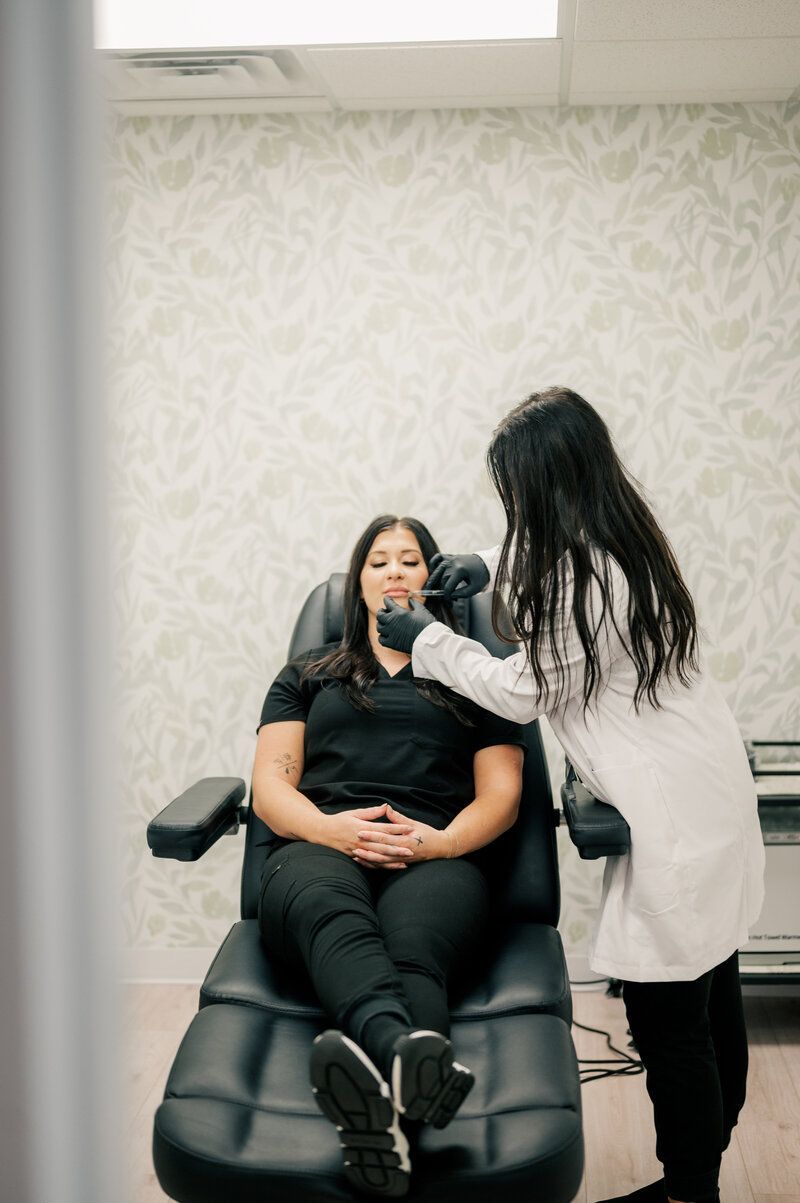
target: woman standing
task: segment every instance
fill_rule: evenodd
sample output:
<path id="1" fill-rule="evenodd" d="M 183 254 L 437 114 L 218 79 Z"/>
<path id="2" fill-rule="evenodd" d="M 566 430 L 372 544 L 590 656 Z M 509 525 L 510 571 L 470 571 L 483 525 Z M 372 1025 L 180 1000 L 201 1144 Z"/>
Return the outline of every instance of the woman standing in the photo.
<path id="1" fill-rule="evenodd" d="M 591 793 L 619 808 L 632 830 L 630 854 L 607 858 L 601 901 L 590 957 L 593 971 L 621 979 L 629 1025 L 647 1073 L 664 1178 L 626 1197 L 639 1203 L 665 1200 L 701 1203 L 718 1199 L 719 1164 L 745 1097 L 747 1050 L 737 955 L 762 905 L 764 857 L 754 784 L 736 721 L 701 663 L 694 606 L 667 539 L 615 452 L 607 426 L 589 403 L 569 389 L 555 388 L 530 396 L 507 415 L 494 434 L 486 459 L 508 520 L 504 542 L 491 552 L 438 558 L 425 588 L 442 588 L 447 599 L 507 586 L 513 623 L 525 649 L 503 661 L 437 622 L 423 606 L 400 609 L 388 598 L 378 620 L 381 644 L 411 653 L 414 676 L 436 679 L 486 709 L 523 724 L 545 714 L 578 774 Z"/>

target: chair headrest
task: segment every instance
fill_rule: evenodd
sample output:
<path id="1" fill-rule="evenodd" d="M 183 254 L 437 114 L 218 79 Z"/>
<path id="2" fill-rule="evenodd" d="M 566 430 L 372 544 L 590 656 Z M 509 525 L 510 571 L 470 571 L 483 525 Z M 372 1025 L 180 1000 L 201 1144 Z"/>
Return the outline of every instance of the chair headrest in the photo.
<path id="1" fill-rule="evenodd" d="M 327 583 L 324 597 L 323 620 L 323 643 L 336 642 L 341 641 L 343 634 L 344 596 L 346 573 L 332 573 Z"/>

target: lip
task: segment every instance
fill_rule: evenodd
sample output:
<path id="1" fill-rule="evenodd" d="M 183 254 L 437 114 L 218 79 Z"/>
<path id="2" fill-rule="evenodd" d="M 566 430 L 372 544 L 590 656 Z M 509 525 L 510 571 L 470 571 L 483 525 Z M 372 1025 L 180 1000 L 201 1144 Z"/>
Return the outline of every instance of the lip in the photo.
<path id="1" fill-rule="evenodd" d="M 384 596 L 408 596 L 410 590 L 403 588 L 395 588 L 393 589 L 387 590 L 384 592 Z"/>

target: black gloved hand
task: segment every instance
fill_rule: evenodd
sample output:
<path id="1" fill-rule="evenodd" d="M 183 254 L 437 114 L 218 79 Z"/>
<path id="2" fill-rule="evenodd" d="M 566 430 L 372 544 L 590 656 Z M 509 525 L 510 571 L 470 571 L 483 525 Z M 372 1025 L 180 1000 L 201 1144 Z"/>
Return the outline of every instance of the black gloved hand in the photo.
<path id="1" fill-rule="evenodd" d="M 379 642 L 385 646 L 401 652 L 411 653 L 415 639 L 425 627 L 436 620 L 423 604 L 416 603 L 410 598 L 408 610 L 389 597 L 384 597 L 384 609 L 377 611 L 377 622 Z"/>
<path id="2" fill-rule="evenodd" d="M 454 600 L 472 596 L 481 591 L 490 580 L 490 573 L 481 557 L 476 554 L 467 554 L 447 555 L 438 553 L 431 558 L 429 565 L 429 576 L 424 589 L 443 589 L 445 600 Z"/>

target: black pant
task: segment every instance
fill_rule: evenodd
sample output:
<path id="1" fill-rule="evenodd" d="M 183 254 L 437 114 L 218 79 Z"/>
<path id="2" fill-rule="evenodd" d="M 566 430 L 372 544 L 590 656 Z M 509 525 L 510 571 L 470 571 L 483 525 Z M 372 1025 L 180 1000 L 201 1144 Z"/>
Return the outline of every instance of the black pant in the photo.
<path id="1" fill-rule="evenodd" d="M 663 1165 L 667 1194 L 677 1200 L 694 1200 L 713 1196 L 717 1186 L 722 1151 L 726 1148 L 745 1099 L 748 1053 L 737 953 L 692 982 L 623 982 L 623 994 L 630 1030 L 646 1071 L 647 1089 L 653 1104 L 657 1140 L 656 1153 Z"/>
<path id="2" fill-rule="evenodd" d="M 405 1030 L 430 1029 L 449 1036 L 448 981 L 482 943 L 489 909 L 488 886 L 476 864 L 462 858 L 423 862 L 398 871 L 364 868 L 342 852 L 299 840 L 277 848 L 269 857 L 263 873 L 258 912 L 261 939 L 268 952 L 292 966 L 306 968 L 327 1016 L 377 1060 L 365 1028 L 376 1016 L 389 1016 Z"/>

